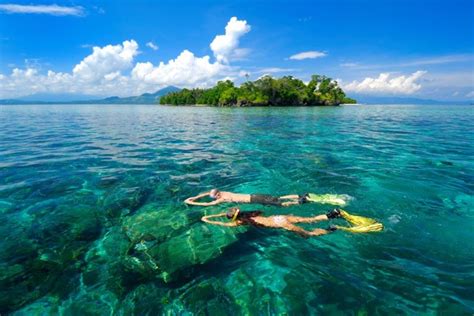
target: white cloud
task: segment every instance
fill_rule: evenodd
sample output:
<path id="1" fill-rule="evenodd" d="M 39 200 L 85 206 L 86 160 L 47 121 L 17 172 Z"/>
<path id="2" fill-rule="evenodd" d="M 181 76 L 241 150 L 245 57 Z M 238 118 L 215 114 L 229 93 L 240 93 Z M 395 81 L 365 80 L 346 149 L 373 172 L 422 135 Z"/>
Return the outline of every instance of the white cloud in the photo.
<path id="1" fill-rule="evenodd" d="M 69 6 L 48 5 L 30 5 L 8 4 L 0 4 L 0 11 L 12 14 L 46 14 L 58 16 L 64 16 L 68 15 L 77 16 L 83 16 L 84 12 L 83 8 L 79 6 L 67 7 Z"/>
<path id="2" fill-rule="evenodd" d="M 328 55 L 324 52 L 314 51 L 307 51 L 305 52 L 301 52 L 293 55 L 288 58 L 291 60 L 296 60 L 313 59 L 327 56 Z"/>
<path id="3" fill-rule="evenodd" d="M 106 75 L 115 71 L 130 68 L 134 58 L 138 53 L 138 44 L 133 40 L 129 41 L 125 41 L 120 45 L 108 45 L 104 47 L 93 47 L 93 53 L 87 57 L 74 67 L 73 71 L 73 75 L 78 78 L 92 82 L 102 78 Z"/>
<path id="4" fill-rule="evenodd" d="M 131 72 L 132 79 L 145 84 L 164 85 L 193 86 L 205 86 L 209 83 L 215 83 L 215 78 L 220 75 L 225 76 L 227 71 L 231 71 L 231 67 L 217 62 L 212 63 L 209 56 L 197 57 L 190 51 L 185 50 L 175 59 L 171 60 L 166 63 L 161 62 L 155 67 L 151 62 L 137 63 Z"/>
<path id="5" fill-rule="evenodd" d="M 391 73 L 382 73 L 376 78 L 372 78 L 368 77 L 361 81 L 354 81 L 348 84 L 343 84 L 343 88 L 348 91 L 359 93 L 378 94 L 388 93 L 389 94 L 412 94 L 420 90 L 422 86 L 416 81 L 426 74 L 426 71 L 417 71 L 409 76 L 402 75 L 397 77 L 391 77 Z"/>
<path id="6" fill-rule="evenodd" d="M 267 68 L 263 68 L 256 72 L 261 73 L 269 74 L 274 73 L 278 73 L 291 72 L 298 71 L 301 69 L 291 68 L 284 68 L 274 67 L 271 67 Z"/>
<path id="7" fill-rule="evenodd" d="M 184 87 L 203 87 L 215 84 L 216 81 L 227 78 L 234 79 L 239 76 L 239 68 L 231 66 L 221 58 L 213 62 L 210 56 L 196 56 L 188 50 L 183 50 L 177 57 L 166 62 L 160 62 L 156 66 L 151 62 L 136 62 L 135 58 L 139 53 L 139 47 L 136 41 L 128 40 L 119 45 L 107 45 L 103 47 L 93 47 L 92 52 L 72 68 L 72 72 L 57 72 L 50 70 L 45 73 L 33 64 L 27 63 L 24 69 L 14 68 L 9 75 L 0 74 L 0 98 L 13 98 L 40 92 L 55 93 L 78 93 L 101 96 L 108 96 L 115 95 L 122 96 L 135 95 L 147 92 L 153 92 L 165 86 L 172 85 Z M 230 19 L 226 29 L 226 36 L 231 33 L 235 38 L 236 31 L 235 22 L 243 22 L 236 19 Z M 232 46 L 238 51 L 238 46 Z M 247 23 L 243 21 L 247 29 Z M 226 55 L 227 58 L 233 55 Z"/>
<path id="8" fill-rule="evenodd" d="M 454 55 L 449 55 L 433 56 L 415 59 L 407 60 L 400 60 L 400 61 L 383 64 L 366 64 L 351 62 L 344 63 L 340 64 L 341 67 L 345 67 L 362 70 L 387 69 L 393 68 L 395 67 L 399 68 L 404 67 L 414 67 L 432 65 L 437 65 L 470 62 L 474 61 L 474 54 L 452 54 Z"/>
<path id="9" fill-rule="evenodd" d="M 343 67 L 353 68 L 358 66 L 358 63 L 348 62 L 346 63 L 341 63 L 340 66 Z"/>
<path id="10" fill-rule="evenodd" d="M 474 55 L 470 54 L 459 54 L 455 55 L 451 55 L 437 56 L 427 58 L 423 58 L 409 61 L 400 63 L 400 66 L 408 67 L 411 66 L 415 66 L 434 65 L 441 64 L 454 63 L 465 62 L 474 60 Z"/>
<path id="11" fill-rule="evenodd" d="M 210 47 L 214 54 L 218 62 L 223 63 L 228 63 L 230 60 L 242 58 L 249 51 L 244 49 L 238 49 L 240 38 L 244 35 L 250 31 L 251 27 L 245 20 L 239 20 L 235 17 L 232 17 L 227 24 L 225 28 L 225 35 L 217 35 L 211 43 Z"/>
<path id="12" fill-rule="evenodd" d="M 470 91 L 470 92 L 466 94 L 466 97 L 470 98 L 474 98 L 474 90 L 472 91 Z"/>
<path id="13" fill-rule="evenodd" d="M 150 41 L 151 42 L 147 42 L 146 45 L 148 47 L 155 51 L 159 49 L 159 47 L 157 45 Z"/>

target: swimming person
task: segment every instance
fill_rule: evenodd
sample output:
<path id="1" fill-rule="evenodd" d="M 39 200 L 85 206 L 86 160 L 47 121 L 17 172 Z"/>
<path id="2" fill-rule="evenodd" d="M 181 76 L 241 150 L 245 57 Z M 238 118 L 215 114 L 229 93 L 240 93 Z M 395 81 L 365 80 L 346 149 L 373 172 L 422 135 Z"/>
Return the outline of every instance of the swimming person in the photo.
<path id="1" fill-rule="evenodd" d="M 217 189 L 212 189 L 211 191 L 203 193 L 185 200 L 185 203 L 190 205 L 207 206 L 216 205 L 222 203 L 234 203 L 257 204 L 279 206 L 288 206 L 307 203 L 308 202 L 313 202 L 325 204 L 330 204 L 338 206 L 342 206 L 346 205 L 346 201 L 351 198 L 347 195 L 327 194 L 319 195 L 311 193 L 299 195 L 294 194 L 277 197 L 269 195 L 257 194 L 241 194 L 230 192 L 221 191 Z M 198 200 L 207 196 L 214 200 L 210 202 L 198 202 Z"/>
<path id="2" fill-rule="evenodd" d="M 341 209 L 334 209 L 326 214 L 318 215 L 311 217 L 303 217 L 288 215 L 262 216 L 263 211 L 252 211 L 242 212 L 239 208 L 235 207 L 226 212 L 213 215 L 208 215 L 201 218 L 202 221 L 210 224 L 231 227 L 246 225 L 269 228 L 276 228 L 283 229 L 294 232 L 304 237 L 324 235 L 339 229 L 356 233 L 371 232 L 375 232 L 383 230 L 383 225 L 372 219 L 359 216 L 352 215 Z M 295 225 L 299 223 L 314 223 L 335 218 L 343 218 L 355 226 L 350 227 L 340 226 L 331 226 L 327 229 L 321 229 L 317 228 L 309 231 Z M 209 219 L 225 217 L 231 222 L 223 222 Z"/>

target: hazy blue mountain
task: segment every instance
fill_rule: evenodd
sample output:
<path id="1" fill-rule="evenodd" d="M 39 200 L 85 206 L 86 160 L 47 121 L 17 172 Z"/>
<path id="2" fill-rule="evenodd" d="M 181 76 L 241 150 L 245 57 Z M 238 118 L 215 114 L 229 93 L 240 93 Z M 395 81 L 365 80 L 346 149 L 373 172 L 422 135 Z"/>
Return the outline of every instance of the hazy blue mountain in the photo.
<path id="1" fill-rule="evenodd" d="M 358 103 L 363 104 L 415 104 L 438 105 L 461 104 L 469 104 L 469 101 L 443 101 L 437 100 L 416 98 L 412 97 L 380 96 L 374 96 L 359 94 L 350 94 L 349 97 L 356 99 Z"/>
<path id="2" fill-rule="evenodd" d="M 66 93 L 38 93 L 27 96 L 18 98 L 16 99 L 20 101 L 31 102 L 63 102 L 84 101 L 91 100 L 100 98 L 97 96 L 80 94 Z"/>
<path id="3" fill-rule="evenodd" d="M 152 93 L 145 93 L 139 96 L 121 97 L 113 96 L 101 99 L 86 95 L 76 94 L 36 94 L 16 99 L 0 99 L 0 104 L 87 104 L 153 104 L 158 103 L 160 97 L 171 92 L 179 91 L 181 89 L 173 86 L 169 86 Z M 464 104 L 472 104 L 472 101 L 444 101 L 406 97 L 394 97 L 374 96 L 359 94 L 350 94 L 349 96 L 357 100 L 358 103 L 365 104 L 425 104 L 429 105 Z"/>
<path id="4" fill-rule="evenodd" d="M 173 86 L 169 86 L 152 93 L 145 93 L 139 96 L 123 97 L 112 96 L 104 99 L 88 101 L 87 103 L 104 104 L 152 104 L 157 103 L 162 96 L 167 94 L 171 92 L 179 91 L 181 89 Z M 79 102 L 82 104 L 83 102 Z"/>
<path id="5" fill-rule="evenodd" d="M 153 104 L 158 103 L 160 97 L 171 92 L 179 91 L 180 88 L 169 86 L 152 93 L 145 93 L 139 96 L 121 97 L 114 96 L 101 99 L 94 98 L 90 96 L 66 94 L 37 94 L 16 99 L 6 99 L 0 100 L 0 104 L 74 104 Z M 78 98 L 73 98 L 74 95 Z"/>

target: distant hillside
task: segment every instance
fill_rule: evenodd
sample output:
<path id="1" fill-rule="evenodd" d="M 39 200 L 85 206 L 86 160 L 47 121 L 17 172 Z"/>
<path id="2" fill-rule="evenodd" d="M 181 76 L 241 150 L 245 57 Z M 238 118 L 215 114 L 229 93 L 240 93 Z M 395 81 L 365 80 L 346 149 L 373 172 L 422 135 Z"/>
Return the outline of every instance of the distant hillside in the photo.
<path id="1" fill-rule="evenodd" d="M 122 98 L 116 96 L 110 97 L 103 99 L 91 101 L 87 101 L 87 103 L 102 104 L 154 104 L 158 103 L 160 98 L 168 93 L 180 91 L 182 89 L 172 86 L 167 87 L 152 93 L 146 93 L 139 96 L 124 97 Z M 82 104 L 85 102 L 78 102 Z"/>
<path id="2" fill-rule="evenodd" d="M 416 104 L 435 105 L 439 105 L 462 104 L 469 104 L 469 101 L 443 101 L 428 99 L 424 99 L 409 97 L 394 97 L 374 96 L 359 94 L 351 94 L 351 97 L 353 97 L 361 104 Z"/>
<path id="3" fill-rule="evenodd" d="M 145 93 L 139 96 L 121 97 L 114 96 L 101 99 L 92 99 L 84 100 L 84 96 L 77 95 L 77 99 L 71 98 L 71 94 L 66 97 L 63 95 L 50 95 L 44 94 L 38 95 L 38 99 L 34 99 L 34 95 L 23 98 L 15 99 L 4 99 L 0 100 L 0 104 L 13 104 L 17 105 L 32 104 L 154 104 L 158 103 L 160 98 L 168 93 L 180 91 L 180 88 L 170 86 L 159 90 L 154 93 Z"/>
<path id="4" fill-rule="evenodd" d="M 99 99 L 100 97 L 92 95 L 81 94 L 73 93 L 36 93 L 31 95 L 22 97 L 15 99 L 24 102 L 66 102 L 85 101 Z"/>

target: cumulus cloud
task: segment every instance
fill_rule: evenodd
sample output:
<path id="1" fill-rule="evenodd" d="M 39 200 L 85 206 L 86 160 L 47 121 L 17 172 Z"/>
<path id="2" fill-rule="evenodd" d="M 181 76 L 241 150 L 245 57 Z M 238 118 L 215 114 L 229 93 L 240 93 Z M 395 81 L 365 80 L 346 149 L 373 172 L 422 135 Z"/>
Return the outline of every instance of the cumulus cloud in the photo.
<path id="1" fill-rule="evenodd" d="M 235 17 L 232 17 L 227 24 L 225 28 L 225 35 L 217 35 L 211 43 L 210 47 L 214 54 L 218 62 L 223 63 L 228 63 L 230 60 L 244 57 L 248 52 L 248 50 L 238 48 L 240 39 L 241 37 L 250 31 L 251 27 L 248 25 L 246 20 L 239 20 Z"/>
<path id="2" fill-rule="evenodd" d="M 39 71 L 37 67 L 27 64 L 25 69 L 15 68 L 10 75 L 0 74 L 0 98 L 12 98 L 41 92 L 56 93 L 78 93 L 107 96 L 114 95 L 125 96 L 151 92 L 168 85 L 173 85 L 183 87 L 203 87 L 215 84 L 216 81 L 228 78 L 233 79 L 239 76 L 239 69 L 230 65 L 228 61 L 233 55 L 225 50 L 223 45 L 217 45 L 216 61 L 212 61 L 210 56 L 195 56 L 190 50 L 183 50 L 177 57 L 166 62 L 161 62 L 155 65 L 151 62 L 136 62 L 135 58 L 139 53 L 139 46 L 135 40 L 126 40 L 122 44 L 93 47 L 92 52 L 72 68 L 72 72 L 57 72 L 50 70 L 45 74 Z M 238 38 L 247 32 L 250 28 L 246 22 L 232 18 L 227 25 L 225 37 L 229 36 L 233 38 L 232 46 L 238 50 Z"/>
<path id="3" fill-rule="evenodd" d="M 8 4 L 0 4 L 0 11 L 11 14 L 45 14 L 59 16 L 64 16 L 68 15 L 77 16 L 84 16 L 84 10 L 82 7 L 78 6 L 69 7 L 69 6 L 48 5 L 30 5 Z"/>
<path id="4" fill-rule="evenodd" d="M 150 41 L 151 42 L 147 42 L 146 45 L 148 47 L 155 51 L 159 49 L 159 47 L 157 45 Z"/>
<path id="5" fill-rule="evenodd" d="M 217 62 L 212 63 L 209 56 L 197 57 L 190 51 L 185 50 L 175 59 L 169 60 L 168 63 L 160 62 L 158 66 L 154 66 L 151 62 L 137 63 L 133 69 L 131 75 L 134 80 L 148 84 L 161 85 L 196 86 L 204 86 L 210 82 L 214 82 L 217 76 L 226 72 L 230 67 Z"/>
<path id="6" fill-rule="evenodd" d="M 422 86 L 417 81 L 428 72 L 424 71 L 417 71 L 409 75 L 403 75 L 396 77 L 392 77 L 390 73 L 382 73 L 376 78 L 372 78 L 368 77 L 361 81 L 354 81 L 348 84 L 343 84 L 343 88 L 348 91 L 359 93 L 378 94 L 386 93 L 391 94 L 412 94 L 420 90 Z"/>
<path id="7" fill-rule="evenodd" d="M 288 58 L 291 60 L 296 60 L 313 59 L 327 56 L 328 55 L 324 52 L 316 51 L 307 51 L 305 52 L 301 52 L 293 55 Z"/>
<path id="8" fill-rule="evenodd" d="M 104 47 L 93 47 L 93 53 L 85 58 L 77 65 L 73 69 L 73 75 L 83 80 L 86 80 L 92 82 L 97 80 L 108 74 L 123 70 L 131 67 L 134 58 L 138 53 L 138 45 L 136 41 L 132 40 L 128 41 L 124 41 L 121 45 L 108 45 Z"/>

